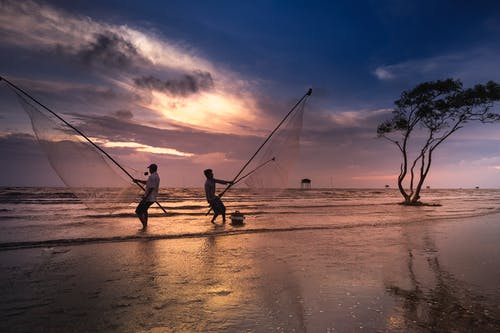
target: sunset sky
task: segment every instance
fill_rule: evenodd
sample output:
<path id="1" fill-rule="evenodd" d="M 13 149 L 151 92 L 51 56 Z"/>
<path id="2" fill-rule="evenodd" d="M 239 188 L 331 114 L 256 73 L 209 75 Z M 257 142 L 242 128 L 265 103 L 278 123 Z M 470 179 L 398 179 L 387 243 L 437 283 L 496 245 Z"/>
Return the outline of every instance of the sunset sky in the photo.
<path id="1" fill-rule="evenodd" d="M 491 80 L 500 82 L 500 1 L 472 1 L 411 0 L 321 1 L 18 1 L 2 0 L 0 4 L 0 74 L 20 86 L 55 111 L 69 119 L 125 165 L 142 170 L 152 161 L 158 164 L 163 187 L 203 186 L 203 169 L 212 168 L 218 178 L 231 179 L 279 121 L 309 88 L 314 89 L 306 107 L 299 160 L 290 177 L 289 187 L 297 187 L 301 178 L 310 178 L 314 187 L 382 188 L 386 184 L 395 187 L 400 160 L 396 147 L 376 136 L 377 124 L 388 117 L 401 92 L 425 81 L 451 77 L 462 80 L 466 87 Z M 485 125 L 469 124 L 438 149 L 427 185 L 434 187 L 500 187 L 500 124 Z M 61 185 L 35 139 L 29 118 L 5 83 L 0 83 L 0 186 Z"/>

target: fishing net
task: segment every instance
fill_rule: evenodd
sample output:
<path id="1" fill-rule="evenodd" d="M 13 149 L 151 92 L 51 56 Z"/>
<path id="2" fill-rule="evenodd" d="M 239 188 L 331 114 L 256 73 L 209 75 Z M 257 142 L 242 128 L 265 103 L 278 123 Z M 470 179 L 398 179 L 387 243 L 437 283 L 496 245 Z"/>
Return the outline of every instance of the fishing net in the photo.
<path id="1" fill-rule="evenodd" d="M 294 166 L 298 157 L 300 146 L 300 138 L 303 122 L 303 115 L 307 98 L 303 98 L 295 108 L 288 116 L 275 133 L 270 136 L 267 142 L 255 157 L 249 169 L 255 168 L 255 171 L 245 180 L 245 184 L 250 188 L 264 190 L 282 189 L 289 187 L 288 181 L 290 172 Z"/>
<path id="2" fill-rule="evenodd" d="M 50 164 L 59 177 L 72 193 L 77 197 L 88 207 L 93 210 L 109 212 L 115 211 L 137 200 L 138 196 L 141 192 L 140 188 L 129 179 L 120 176 L 123 174 L 104 154 L 56 117 L 31 103 L 16 91 L 19 102 L 30 118 L 33 130 L 40 145 L 47 157 Z"/>

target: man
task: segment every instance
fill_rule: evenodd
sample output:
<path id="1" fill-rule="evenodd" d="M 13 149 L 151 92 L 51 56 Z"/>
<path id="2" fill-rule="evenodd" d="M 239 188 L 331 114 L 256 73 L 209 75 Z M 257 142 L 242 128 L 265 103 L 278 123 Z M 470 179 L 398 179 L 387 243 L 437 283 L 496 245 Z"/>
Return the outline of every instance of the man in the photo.
<path id="1" fill-rule="evenodd" d="M 148 166 L 149 172 L 149 176 L 146 182 L 138 179 L 134 179 L 134 182 L 146 185 L 145 192 L 143 196 L 141 201 L 137 207 L 135 211 L 143 226 L 142 230 L 146 230 L 147 226 L 148 218 L 148 209 L 156 200 L 158 194 L 160 181 L 159 175 L 157 173 L 157 164 L 152 164 Z"/>
<path id="2" fill-rule="evenodd" d="M 215 224 L 215 220 L 217 216 L 222 215 L 223 223 L 227 222 L 226 221 L 226 208 L 220 198 L 220 197 L 215 194 L 216 188 L 216 183 L 227 185 L 228 184 L 232 184 L 232 182 L 223 180 L 215 179 L 213 173 L 212 169 L 205 169 L 204 173 L 206 177 L 205 188 L 206 198 L 211 207 L 214 212 L 214 215 L 211 221 L 211 223 Z"/>

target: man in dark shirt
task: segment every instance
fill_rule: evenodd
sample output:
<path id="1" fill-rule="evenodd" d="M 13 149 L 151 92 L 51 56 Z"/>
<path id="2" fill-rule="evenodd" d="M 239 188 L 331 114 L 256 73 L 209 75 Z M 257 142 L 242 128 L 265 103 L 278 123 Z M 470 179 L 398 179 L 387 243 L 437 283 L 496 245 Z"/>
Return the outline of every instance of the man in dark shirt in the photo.
<path id="1" fill-rule="evenodd" d="M 223 203 L 219 196 L 215 194 L 216 187 L 216 183 L 227 185 L 228 184 L 232 184 L 232 182 L 216 179 L 214 177 L 212 169 L 205 169 L 204 173 L 206 177 L 205 188 L 205 192 L 207 201 L 214 212 L 214 215 L 210 223 L 215 223 L 216 216 L 222 215 L 224 224 L 226 221 L 226 208 Z"/>

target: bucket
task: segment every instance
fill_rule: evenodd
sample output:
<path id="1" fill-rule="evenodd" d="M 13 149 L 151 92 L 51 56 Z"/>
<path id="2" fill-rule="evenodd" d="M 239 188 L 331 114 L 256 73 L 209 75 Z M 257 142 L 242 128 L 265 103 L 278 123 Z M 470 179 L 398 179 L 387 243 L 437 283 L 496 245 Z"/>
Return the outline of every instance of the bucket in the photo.
<path id="1" fill-rule="evenodd" d="M 234 225 L 240 225 L 244 224 L 244 222 L 245 218 L 243 214 L 238 211 L 236 211 L 230 215 L 231 220 L 231 224 Z"/>

